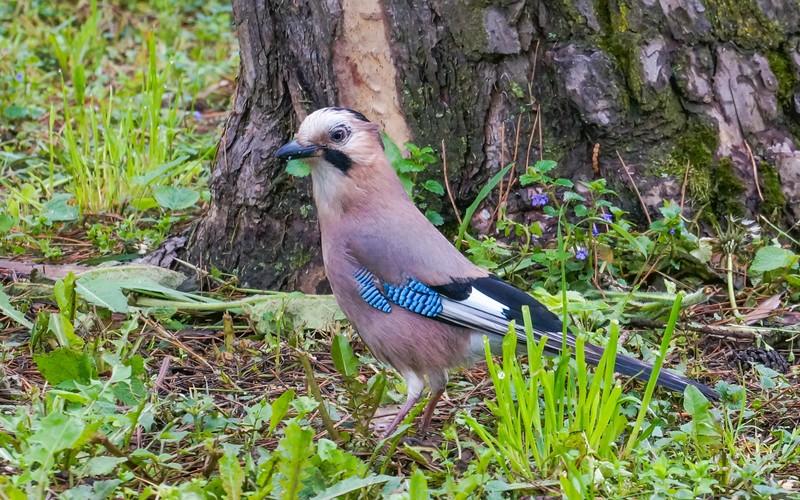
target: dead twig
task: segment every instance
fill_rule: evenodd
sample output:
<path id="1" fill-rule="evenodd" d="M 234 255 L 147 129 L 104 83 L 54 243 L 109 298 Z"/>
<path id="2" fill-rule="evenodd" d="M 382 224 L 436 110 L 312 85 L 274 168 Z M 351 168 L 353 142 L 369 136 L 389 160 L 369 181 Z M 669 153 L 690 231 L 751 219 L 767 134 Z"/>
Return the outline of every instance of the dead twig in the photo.
<path id="1" fill-rule="evenodd" d="M 149 318 L 143 317 L 144 322 L 149 325 L 160 339 L 165 341 L 177 348 L 185 352 L 196 361 L 208 369 L 231 387 L 237 390 L 243 390 L 236 384 L 223 372 L 214 368 L 206 359 L 195 352 L 184 343 L 160 325 Z"/>
<path id="2" fill-rule="evenodd" d="M 717 337 L 728 338 L 745 341 L 753 341 L 760 333 L 754 329 L 725 327 L 721 326 L 702 324 L 695 322 L 679 322 L 678 327 L 685 330 L 712 335 Z M 666 327 L 666 323 L 642 318 L 631 317 L 629 320 L 630 325 L 644 328 L 663 329 Z"/>
<path id="3" fill-rule="evenodd" d="M 318 404 L 318 409 L 320 417 L 328 433 L 331 440 L 339 440 L 339 434 L 332 419 L 326 408 L 324 398 L 323 398 L 312 367 L 309 361 L 308 356 L 304 351 L 296 350 L 297 355 L 300 360 L 305 372 L 308 386 L 310 392 Z"/>
<path id="4" fill-rule="evenodd" d="M 618 150 L 615 150 L 618 157 L 629 180 L 631 185 L 637 196 L 643 209 L 645 215 L 649 224 L 653 224 L 647 207 L 640 193 L 636 184 L 633 179 L 631 174 L 627 166 L 621 156 Z"/>
<path id="5" fill-rule="evenodd" d="M 143 477 L 139 479 L 144 479 L 145 481 L 155 485 L 156 483 L 150 475 L 146 471 L 144 467 L 110 441 L 104 434 L 95 434 L 91 439 L 92 443 L 101 445 L 112 455 L 116 457 L 125 459 L 124 463 L 129 470 L 134 471 Z"/>
<path id="6" fill-rule="evenodd" d="M 685 202 L 685 197 L 686 189 L 688 182 L 688 177 L 691 165 L 691 163 L 687 161 L 685 170 L 684 175 L 681 191 L 680 205 L 681 211 L 683 211 Z"/>
<path id="7" fill-rule="evenodd" d="M 744 141 L 744 143 L 748 152 L 752 165 L 754 179 L 754 183 L 757 191 L 757 193 L 761 202 L 764 202 L 764 198 L 760 188 L 759 178 L 758 171 L 753 153 L 747 141 Z"/>
<path id="8" fill-rule="evenodd" d="M 451 205 L 460 227 L 462 224 L 462 219 L 459 212 L 452 193 L 450 185 L 449 180 L 447 169 L 446 151 L 445 142 L 442 138 L 441 145 L 442 156 L 443 174 L 443 178 L 446 191 Z"/>

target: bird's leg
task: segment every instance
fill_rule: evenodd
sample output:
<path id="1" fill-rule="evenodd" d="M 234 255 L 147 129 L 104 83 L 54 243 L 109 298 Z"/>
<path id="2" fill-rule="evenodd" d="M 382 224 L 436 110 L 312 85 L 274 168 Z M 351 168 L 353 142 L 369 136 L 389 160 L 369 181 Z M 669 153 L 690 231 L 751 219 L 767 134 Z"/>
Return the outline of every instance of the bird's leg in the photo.
<path id="1" fill-rule="evenodd" d="M 414 372 L 402 373 L 406 383 L 407 395 L 407 400 L 389 426 L 381 435 L 381 439 L 389 437 L 396 429 L 411 410 L 417 403 L 421 397 L 425 386 L 424 380 Z"/>
<path id="2" fill-rule="evenodd" d="M 404 419 L 419 400 L 421 396 L 420 394 L 414 395 L 409 394 L 408 398 L 395 417 L 389 426 L 381 435 L 381 439 L 384 439 L 390 436 Z"/>
<path id="3" fill-rule="evenodd" d="M 436 373 L 428 373 L 428 379 L 431 390 L 431 398 L 424 411 L 420 427 L 420 434 L 424 435 L 429 425 L 436 407 L 443 394 L 447 384 L 448 378 L 448 374 L 446 370 Z"/>
<path id="4" fill-rule="evenodd" d="M 433 394 L 424 412 L 420 427 L 420 432 L 425 433 L 429 425 L 436 407 L 444 392 L 444 387 Z"/>

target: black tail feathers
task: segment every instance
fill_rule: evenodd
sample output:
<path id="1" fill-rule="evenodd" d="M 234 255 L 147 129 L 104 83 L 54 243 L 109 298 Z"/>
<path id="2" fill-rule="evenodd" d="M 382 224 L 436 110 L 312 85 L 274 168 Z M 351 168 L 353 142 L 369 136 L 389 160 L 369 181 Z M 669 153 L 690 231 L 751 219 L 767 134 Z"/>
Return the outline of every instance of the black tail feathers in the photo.
<path id="1" fill-rule="evenodd" d="M 686 387 L 690 385 L 696 387 L 703 395 L 712 400 L 719 400 L 720 396 L 715 390 L 701 383 L 670 372 L 662 368 L 657 379 L 657 384 L 661 386 L 677 392 L 683 393 Z M 653 365 L 619 354 L 616 356 L 615 371 L 621 374 L 637 378 L 645 381 L 649 380 L 653 367 Z M 585 350 L 585 357 L 588 362 L 594 365 L 597 365 L 602 354 L 602 349 L 592 346 L 586 345 Z"/>

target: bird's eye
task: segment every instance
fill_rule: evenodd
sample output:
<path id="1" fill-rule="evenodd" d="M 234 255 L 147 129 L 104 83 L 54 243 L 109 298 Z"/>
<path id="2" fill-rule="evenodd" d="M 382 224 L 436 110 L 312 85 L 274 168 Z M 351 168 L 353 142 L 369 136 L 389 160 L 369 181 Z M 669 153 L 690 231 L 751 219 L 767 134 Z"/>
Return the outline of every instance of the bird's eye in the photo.
<path id="1" fill-rule="evenodd" d="M 348 133 L 346 129 L 342 128 L 337 128 L 330 132 L 330 137 L 333 142 L 340 143 L 347 137 Z"/>

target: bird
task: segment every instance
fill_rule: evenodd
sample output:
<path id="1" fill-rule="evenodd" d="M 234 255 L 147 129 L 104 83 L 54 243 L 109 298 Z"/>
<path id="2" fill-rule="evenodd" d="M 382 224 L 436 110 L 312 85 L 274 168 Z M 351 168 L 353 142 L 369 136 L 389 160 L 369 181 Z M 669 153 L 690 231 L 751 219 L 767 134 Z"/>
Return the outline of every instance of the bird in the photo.
<path id="1" fill-rule="evenodd" d="M 415 206 L 385 154 L 379 127 L 357 111 L 341 107 L 325 107 L 308 114 L 298 128 L 295 138 L 275 151 L 276 156 L 282 160 L 303 159 L 310 168 L 314 201 L 318 216 L 324 268 L 337 303 L 375 358 L 395 369 L 404 379 L 408 397 L 382 436 L 390 436 L 422 397 L 427 383 L 431 396 L 423 413 L 420 430 L 425 433 L 446 386 L 449 370 L 470 365 L 485 358 L 484 335 L 498 353 L 512 320 L 519 340 L 524 344 L 523 307 L 528 306 L 532 320 L 533 337 L 538 343 L 545 339 L 545 353 L 556 356 L 564 345 L 575 348 L 576 336 L 564 327 L 558 316 L 528 294 L 468 260 Z M 716 391 L 700 383 L 662 369 L 656 383 L 680 393 L 690 384 L 712 399 L 719 399 Z M 647 381 L 653 368 L 649 363 L 617 354 L 615 372 Z M 585 343 L 585 361 L 597 366 L 604 351 L 600 346 Z"/>

